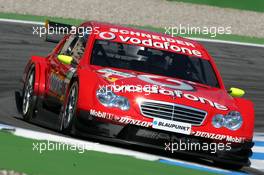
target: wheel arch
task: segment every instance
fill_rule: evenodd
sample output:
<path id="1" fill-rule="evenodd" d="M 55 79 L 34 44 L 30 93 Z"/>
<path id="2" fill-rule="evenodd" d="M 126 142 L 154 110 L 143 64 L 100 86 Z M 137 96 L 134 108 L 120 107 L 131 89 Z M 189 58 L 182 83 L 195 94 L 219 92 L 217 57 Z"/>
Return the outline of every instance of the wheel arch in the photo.
<path id="1" fill-rule="evenodd" d="M 244 133 L 245 133 L 247 138 L 253 138 L 254 129 L 255 115 L 254 105 L 252 101 L 242 98 L 235 98 L 236 103 L 238 107 L 240 110 L 241 114 L 243 118 L 244 128 Z"/>
<path id="2" fill-rule="evenodd" d="M 45 89 L 46 76 L 47 60 L 46 58 L 38 56 L 32 56 L 27 65 L 25 69 L 23 78 L 24 84 L 26 79 L 26 78 L 29 72 L 34 68 L 35 72 L 35 76 L 34 93 L 38 96 L 39 96 L 44 93 Z"/>

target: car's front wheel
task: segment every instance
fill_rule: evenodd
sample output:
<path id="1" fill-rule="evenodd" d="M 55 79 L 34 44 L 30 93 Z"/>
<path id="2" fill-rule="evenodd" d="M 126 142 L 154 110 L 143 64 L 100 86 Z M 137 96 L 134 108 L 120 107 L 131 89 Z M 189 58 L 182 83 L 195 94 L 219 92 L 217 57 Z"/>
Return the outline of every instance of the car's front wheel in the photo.
<path id="1" fill-rule="evenodd" d="M 22 103 L 22 115 L 24 120 L 29 121 L 33 118 L 34 114 L 35 107 L 36 101 L 36 96 L 34 96 L 34 92 L 35 76 L 35 72 L 34 67 L 32 67 L 27 75 L 27 77 L 24 86 L 23 90 Z"/>
<path id="2" fill-rule="evenodd" d="M 60 114 L 60 128 L 59 128 L 63 133 L 67 133 L 68 134 L 71 132 L 74 121 L 74 120 L 76 113 L 76 109 L 78 97 L 78 88 L 79 90 L 78 84 L 79 83 L 75 82 L 70 86 L 70 88 L 66 97 L 65 103 L 62 108 L 62 110 Z"/>

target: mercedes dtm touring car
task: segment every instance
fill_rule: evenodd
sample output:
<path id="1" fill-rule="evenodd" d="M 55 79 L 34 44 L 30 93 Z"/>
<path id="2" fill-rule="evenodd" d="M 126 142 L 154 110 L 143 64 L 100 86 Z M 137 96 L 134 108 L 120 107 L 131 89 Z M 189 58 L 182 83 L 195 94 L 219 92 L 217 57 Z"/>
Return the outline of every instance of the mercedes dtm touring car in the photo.
<path id="1" fill-rule="evenodd" d="M 128 144 L 135 144 L 153 148 L 163 149 L 168 151 L 185 153 L 208 159 L 222 165 L 231 165 L 235 167 L 240 167 L 250 165 L 249 158 L 252 154 L 251 149 L 253 145 L 252 141 L 254 126 L 254 111 L 252 102 L 242 98 L 244 91 L 237 88 L 226 90 L 219 72 L 213 59 L 202 45 L 194 41 L 180 37 L 173 37 L 166 35 L 112 24 L 89 21 L 78 27 L 51 22 L 47 23 L 46 27 L 55 26 L 70 30 L 59 42 L 53 51 L 45 57 L 37 56 L 32 56 L 27 65 L 22 80 L 23 85 L 21 91 L 16 91 L 16 100 L 18 109 L 26 121 L 38 120 L 42 114 L 49 124 L 54 125 L 60 132 L 85 135 Z M 50 119 L 51 114 L 55 116 L 55 120 Z M 213 145 L 218 148 L 212 152 Z M 72 31 L 81 28 L 85 30 Z"/>

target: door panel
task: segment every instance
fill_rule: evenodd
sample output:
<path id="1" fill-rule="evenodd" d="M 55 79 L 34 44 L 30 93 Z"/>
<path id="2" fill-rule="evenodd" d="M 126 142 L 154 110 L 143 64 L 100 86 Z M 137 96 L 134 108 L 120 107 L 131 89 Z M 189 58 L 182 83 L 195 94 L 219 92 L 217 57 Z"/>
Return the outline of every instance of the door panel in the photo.
<path id="1" fill-rule="evenodd" d="M 47 70 L 46 79 L 47 80 L 46 85 L 47 89 L 46 91 L 47 93 L 45 98 L 45 102 L 47 109 L 57 112 L 59 112 L 61 108 L 62 103 L 63 104 L 66 97 L 67 89 L 69 85 L 70 81 L 68 78 L 69 75 L 72 75 L 76 68 L 75 68 L 78 64 L 83 55 L 84 50 L 86 43 L 83 42 L 87 40 L 85 40 L 77 35 L 70 35 L 65 41 L 60 48 L 57 53 L 53 53 L 50 57 L 49 62 L 49 69 Z M 58 55 L 65 55 L 73 57 L 74 64 L 69 65 L 61 63 L 58 59 Z"/>

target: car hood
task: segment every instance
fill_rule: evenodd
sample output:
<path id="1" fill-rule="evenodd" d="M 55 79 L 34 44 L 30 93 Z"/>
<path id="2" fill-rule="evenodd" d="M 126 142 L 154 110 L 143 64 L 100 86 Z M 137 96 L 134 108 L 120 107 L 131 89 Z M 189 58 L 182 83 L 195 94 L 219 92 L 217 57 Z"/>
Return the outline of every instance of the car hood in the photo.
<path id="1" fill-rule="evenodd" d="M 103 79 L 104 85 L 111 89 L 115 93 L 120 95 L 125 96 L 130 99 L 145 99 L 161 101 L 169 102 L 192 107 L 204 110 L 210 113 L 226 113 L 229 109 L 236 110 L 237 108 L 234 99 L 230 96 L 227 93 L 224 89 L 216 88 L 197 83 L 169 77 L 150 74 L 146 73 L 120 69 L 112 68 L 104 68 L 95 66 L 94 69 L 99 77 Z"/>

